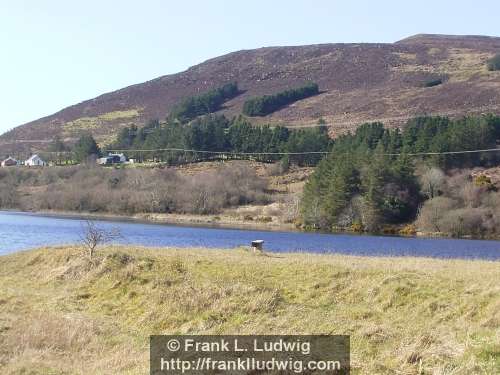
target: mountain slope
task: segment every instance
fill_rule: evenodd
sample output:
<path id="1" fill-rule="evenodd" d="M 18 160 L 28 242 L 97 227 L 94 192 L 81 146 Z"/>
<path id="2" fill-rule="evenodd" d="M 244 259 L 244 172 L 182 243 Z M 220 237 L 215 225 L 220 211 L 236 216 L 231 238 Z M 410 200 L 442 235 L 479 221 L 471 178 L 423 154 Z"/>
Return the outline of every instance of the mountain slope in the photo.
<path id="1" fill-rule="evenodd" d="M 172 107 L 183 98 L 212 89 L 230 81 L 236 81 L 244 93 L 226 103 L 221 112 L 231 116 L 240 113 L 245 100 L 253 96 L 274 93 L 312 80 L 319 84 L 322 94 L 296 103 L 266 117 L 255 119 L 255 123 L 280 123 L 292 126 L 305 126 L 315 124 L 320 117 L 326 119 L 333 137 L 366 121 L 382 121 L 389 126 L 401 125 L 408 117 L 425 114 L 441 114 L 455 117 L 471 113 L 500 112 L 500 72 L 489 72 L 486 67 L 487 60 L 500 50 L 500 38 L 476 36 L 417 35 L 392 44 L 329 44 L 289 47 L 271 47 L 235 52 L 209 60 L 180 73 L 165 76 L 143 83 L 124 88 L 72 106 L 52 115 L 20 126 L 0 137 L 0 151 L 4 153 L 12 150 L 43 149 L 54 136 L 58 135 L 69 141 L 85 130 L 90 130 L 102 143 L 111 140 L 119 127 L 133 123 L 140 125 L 153 118 L 164 118 Z M 424 83 L 441 78 L 444 84 L 426 88 Z"/>

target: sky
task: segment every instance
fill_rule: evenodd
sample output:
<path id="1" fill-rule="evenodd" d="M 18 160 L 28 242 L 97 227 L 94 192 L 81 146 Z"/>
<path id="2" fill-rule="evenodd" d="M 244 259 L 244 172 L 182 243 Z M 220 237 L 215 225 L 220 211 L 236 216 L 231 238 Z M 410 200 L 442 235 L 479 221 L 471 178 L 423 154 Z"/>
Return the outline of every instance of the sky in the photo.
<path id="1" fill-rule="evenodd" d="M 292 0 L 176 0 L 84 0 L 0 0 L 0 133 L 24 123 L 53 113 L 65 107 L 126 86 L 184 70 L 207 59 L 233 51 L 267 46 L 346 42 L 393 42 L 418 33 L 466 34 L 500 36 L 500 0 L 421 0 L 410 4 L 406 1 Z"/>

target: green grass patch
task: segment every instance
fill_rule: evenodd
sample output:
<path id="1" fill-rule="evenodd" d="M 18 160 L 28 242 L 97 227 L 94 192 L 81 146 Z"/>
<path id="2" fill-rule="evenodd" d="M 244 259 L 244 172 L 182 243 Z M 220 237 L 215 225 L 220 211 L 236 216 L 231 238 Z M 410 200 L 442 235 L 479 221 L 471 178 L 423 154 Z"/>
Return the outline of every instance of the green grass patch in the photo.
<path id="1" fill-rule="evenodd" d="M 81 131 L 90 131 L 98 128 L 108 122 L 120 120 L 130 120 L 135 118 L 139 116 L 141 109 L 131 109 L 129 110 L 119 111 L 115 111 L 102 114 L 98 116 L 88 117 L 83 117 L 67 122 L 63 126 L 63 128 L 66 133 L 73 133 Z"/>

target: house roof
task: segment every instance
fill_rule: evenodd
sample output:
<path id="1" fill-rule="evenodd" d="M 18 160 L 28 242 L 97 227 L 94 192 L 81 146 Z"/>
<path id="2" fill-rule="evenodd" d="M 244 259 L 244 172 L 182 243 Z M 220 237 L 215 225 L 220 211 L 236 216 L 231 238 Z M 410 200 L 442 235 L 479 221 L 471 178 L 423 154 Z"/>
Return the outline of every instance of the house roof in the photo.
<path id="1" fill-rule="evenodd" d="M 32 155 L 29 159 L 26 160 L 29 161 L 34 161 L 32 160 L 38 159 L 43 160 L 36 154 Z"/>

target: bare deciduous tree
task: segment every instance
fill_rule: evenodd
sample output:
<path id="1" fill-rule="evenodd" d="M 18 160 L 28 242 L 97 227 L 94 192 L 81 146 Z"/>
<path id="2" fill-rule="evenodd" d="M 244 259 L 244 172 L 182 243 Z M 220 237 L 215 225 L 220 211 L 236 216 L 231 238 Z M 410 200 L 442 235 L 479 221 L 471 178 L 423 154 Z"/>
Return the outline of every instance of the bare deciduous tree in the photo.
<path id="1" fill-rule="evenodd" d="M 443 188 L 445 184 L 446 180 L 445 175 L 439 168 L 433 167 L 424 172 L 420 178 L 420 182 L 422 187 L 422 191 L 427 195 L 429 199 L 436 197 Z"/>
<path id="2" fill-rule="evenodd" d="M 92 259 L 94 255 L 96 249 L 98 245 L 106 243 L 112 241 L 121 237 L 119 229 L 115 228 L 110 230 L 106 230 L 97 226 L 92 220 L 86 220 L 83 227 L 83 232 L 81 236 L 81 240 L 84 245 L 88 251 L 89 258 Z"/>

